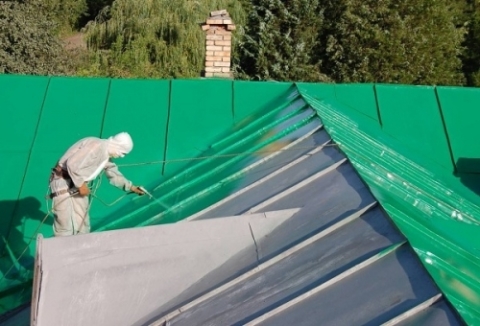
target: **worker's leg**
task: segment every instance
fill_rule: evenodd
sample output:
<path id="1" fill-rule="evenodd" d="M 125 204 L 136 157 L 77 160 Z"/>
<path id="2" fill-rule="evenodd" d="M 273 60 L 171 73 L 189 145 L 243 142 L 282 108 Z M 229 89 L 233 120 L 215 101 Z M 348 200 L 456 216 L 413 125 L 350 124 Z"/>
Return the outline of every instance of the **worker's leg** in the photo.
<path id="1" fill-rule="evenodd" d="M 73 202 L 74 218 L 73 222 L 74 228 L 74 234 L 81 234 L 90 232 L 89 201 L 88 196 L 83 197 L 79 195 L 74 195 L 76 196 L 72 196 Z"/>
<path id="2" fill-rule="evenodd" d="M 54 205 L 53 209 L 54 217 L 54 232 L 55 236 L 65 236 L 86 233 L 90 233 L 90 220 L 88 210 L 88 197 L 83 197 L 78 195 L 70 196 L 69 194 L 60 196 L 54 198 Z"/>
<path id="3" fill-rule="evenodd" d="M 55 236 L 68 236 L 74 234 L 74 227 L 73 222 L 74 218 L 73 201 L 69 194 L 54 197 L 53 202 L 53 209 L 52 209 L 54 216 L 53 230 Z"/>
<path id="4" fill-rule="evenodd" d="M 89 203 L 88 197 L 83 197 L 79 195 L 72 195 L 68 194 L 63 194 L 53 198 L 53 204 L 54 222 L 53 227 L 55 236 L 66 236 L 90 232 Z M 50 188 L 52 192 L 58 192 L 69 187 L 68 181 L 60 177 L 53 177 L 50 182 Z"/>
<path id="5" fill-rule="evenodd" d="M 72 199 L 68 193 L 53 197 L 53 205 L 52 209 L 54 216 L 53 230 L 55 236 L 66 236 L 73 235 L 73 218 L 74 212 L 73 207 L 73 203 Z M 68 184 L 66 180 L 60 177 L 51 177 L 50 184 L 50 189 L 52 193 L 57 193 L 63 190 L 68 189 Z"/>
<path id="6" fill-rule="evenodd" d="M 83 233 L 88 233 L 90 230 L 90 224 L 88 210 L 88 197 L 84 197 L 77 195 L 72 196 L 68 193 L 65 193 L 53 198 L 53 209 L 52 209 L 54 216 L 53 230 L 55 236 L 68 236 Z M 51 192 L 56 193 L 68 189 L 70 180 L 66 180 L 59 176 L 52 176 L 50 183 Z"/>

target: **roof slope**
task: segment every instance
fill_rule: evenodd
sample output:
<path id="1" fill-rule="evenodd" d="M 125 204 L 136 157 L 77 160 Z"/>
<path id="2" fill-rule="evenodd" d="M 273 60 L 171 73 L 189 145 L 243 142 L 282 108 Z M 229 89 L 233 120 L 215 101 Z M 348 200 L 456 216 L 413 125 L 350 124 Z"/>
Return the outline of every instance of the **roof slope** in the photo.
<path id="1" fill-rule="evenodd" d="M 429 115 L 422 111 L 405 119 L 419 125 L 417 119 L 425 124 L 425 128 L 412 130 L 410 125 L 394 119 L 388 123 L 383 119 L 381 124 L 368 118 L 362 117 L 362 113 L 348 106 L 337 98 L 323 99 L 312 89 L 302 89 L 300 85 L 300 90 L 305 99 L 316 109 L 324 122 L 327 130 L 347 155 L 382 206 L 409 241 L 422 261 L 441 289 L 467 322 L 473 325 L 480 322 L 480 283 L 477 277 L 480 265 L 480 261 L 475 249 L 480 243 L 478 236 L 480 210 L 478 196 L 475 192 L 475 187 L 466 186 L 476 178 L 454 162 L 452 153 L 453 145 L 435 150 L 442 138 L 452 138 L 444 126 L 452 122 L 442 120 L 442 106 L 435 106 L 436 111 L 431 111 Z M 424 91 L 427 98 L 437 90 L 433 88 L 421 88 L 409 87 L 413 92 Z M 397 108 L 388 108 L 384 110 L 379 110 L 383 117 L 388 116 L 389 110 Z M 397 130 L 391 132 L 391 124 L 400 124 Z M 422 110 L 425 103 L 421 103 L 412 109 Z M 400 90 L 395 99 L 405 91 L 404 87 L 396 87 Z M 459 90 L 457 96 L 461 97 L 463 90 Z M 451 156 L 452 160 L 446 160 L 445 155 Z M 407 138 L 403 133 L 411 131 Z M 460 177 L 454 175 L 454 167 Z M 470 179 L 466 184 L 464 178 Z"/>
<path id="2" fill-rule="evenodd" d="M 227 156 L 209 168 L 203 166 L 207 161 L 199 162 L 184 172 L 191 176 L 189 182 L 169 188 L 174 193 L 182 189 L 184 196 L 173 206 L 168 205 L 169 192 L 153 190 L 154 200 L 143 209 L 130 212 L 128 219 L 142 221 L 157 219 L 178 219 L 193 207 L 208 206 L 178 223 L 163 226 L 105 232 L 83 236 L 40 240 L 40 273 L 50 277 L 39 279 L 37 292 L 35 325 L 50 325 L 66 320 L 78 320 L 78 324 L 100 325 L 104 323 L 138 325 L 318 325 L 318 319 L 329 325 L 402 323 L 413 325 L 421 318 L 424 325 L 463 325 L 462 321 L 445 299 L 403 236 L 384 212 L 344 155 L 340 152 L 323 127 L 322 121 L 295 91 L 290 104 L 275 111 L 275 120 L 270 116 L 268 124 L 261 123 L 265 116 L 253 120 L 242 129 L 230 135 L 229 145 L 251 149 L 258 141 L 257 132 L 268 135 L 257 152 L 232 150 L 236 155 Z M 220 200 L 212 200 L 218 190 L 223 194 L 229 188 L 229 195 Z M 251 244 L 240 247 L 231 242 L 238 237 Z M 78 284 L 65 286 L 74 276 Z M 235 167 L 242 160 L 242 170 Z M 101 315 L 94 313 L 95 309 L 101 309 Z M 81 308 L 76 308 L 79 302 L 84 302 Z M 202 272 L 206 265 L 208 272 Z"/>
<path id="3" fill-rule="evenodd" d="M 136 141 L 135 150 L 120 165 L 126 175 L 149 189 L 155 198 L 122 196 L 110 187 L 96 185 L 92 217 L 94 231 L 123 229 L 188 220 L 201 220 L 225 216 L 299 207 L 312 218 L 294 226 L 271 240 L 270 255 L 287 249 L 285 242 L 294 245 L 322 230 L 346 215 L 334 209 L 343 206 L 354 211 L 377 200 L 380 205 L 381 217 L 389 221 L 385 211 L 409 242 L 393 251 L 399 262 L 419 260 L 407 258 L 410 246 L 446 297 L 433 297 L 450 301 L 468 324 L 476 324 L 479 320 L 480 292 L 478 246 L 478 218 L 480 211 L 475 172 L 479 172 L 475 160 L 480 154 L 471 141 L 480 132 L 470 125 L 478 113 L 475 108 L 480 98 L 478 90 L 461 88 L 378 85 L 355 85 L 264 83 L 211 80 L 123 80 L 13 76 L 0 76 L 0 96 L 4 117 L 0 119 L 2 138 L 15 141 L 0 143 L 2 180 L 13 186 L 1 190 L 0 209 L 9 222 L 1 225 L 1 233 L 5 240 L 0 265 L 3 276 L 0 282 L 0 304 L 4 312 L 29 300 L 35 248 L 35 236 L 39 231 L 47 238 L 51 236 L 47 208 L 42 197 L 46 186 L 40 182 L 67 146 L 80 137 L 94 135 L 104 137 L 118 131 L 129 130 Z M 58 115 L 75 120 L 77 128 L 58 124 Z M 28 98 L 23 95 L 25 89 L 33 90 Z M 26 112 L 29 119 L 14 118 Z M 343 187 L 342 181 L 352 184 L 353 188 Z M 322 201 L 311 199 L 318 192 Z M 407 257 L 397 255 L 407 248 Z M 419 267 L 420 277 L 425 277 L 424 270 Z M 328 220 L 313 218 L 319 214 Z"/>

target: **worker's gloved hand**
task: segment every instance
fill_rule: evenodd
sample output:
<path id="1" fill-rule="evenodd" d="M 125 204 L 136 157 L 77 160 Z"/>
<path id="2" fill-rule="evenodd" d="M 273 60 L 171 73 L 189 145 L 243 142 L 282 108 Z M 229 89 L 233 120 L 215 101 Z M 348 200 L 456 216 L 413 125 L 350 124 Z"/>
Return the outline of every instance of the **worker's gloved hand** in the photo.
<path id="1" fill-rule="evenodd" d="M 90 190 L 87 185 L 88 184 L 84 183 L 78 188 L 78 193 L 82 196 L 86 196 L 90 194 Z"/>
<path id="2" fill-rule="evenodd" d="M 142 189 L 141 191 L 141 188 L 137 186 L 133 186 L 130 188 L 130 192 L 131 191 L 141 196 L 142 195 L 146 194 L 145 193 Z"/>

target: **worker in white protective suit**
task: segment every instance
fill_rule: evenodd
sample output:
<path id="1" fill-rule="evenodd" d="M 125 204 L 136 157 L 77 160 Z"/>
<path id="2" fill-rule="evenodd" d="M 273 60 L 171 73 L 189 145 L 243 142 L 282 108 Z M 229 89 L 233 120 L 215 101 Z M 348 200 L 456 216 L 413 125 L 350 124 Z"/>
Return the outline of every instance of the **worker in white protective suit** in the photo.
<path id="1" fill-rule="evenodd" d="M 83 138 L 71 146 L 59 160 L 50 177 L 50 196 L 53 200 L 54 223 L 53 227 L 55 236 L 66 236 L 90 232 L 89 199 L 90 190 L 87 183 L 94 180 L 103 170 L 111 184 L 127 192 L 132 192 L 142 196 L 144 193 L 141 188 L 134 185 L 122 175 L 111 159 L 123 157 L 133 149 L 133 141 L 128 133 L 123 132 L 107 139 L 92 137 Z"/>

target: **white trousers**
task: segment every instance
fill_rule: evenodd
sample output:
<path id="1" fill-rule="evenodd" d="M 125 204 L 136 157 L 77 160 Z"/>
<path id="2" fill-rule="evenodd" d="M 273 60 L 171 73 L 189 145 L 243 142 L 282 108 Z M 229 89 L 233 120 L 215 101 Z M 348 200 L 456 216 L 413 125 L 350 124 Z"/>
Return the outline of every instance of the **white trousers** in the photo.
<path id="1" fill-rule="evenodd" d="M 90 232 L 89 202 L 88 196 L 83 197 L 79 195 L 71 195 L 68 193 L 53 197 L 53 209 L 54 217 L 53 230 L 55 236 L 66 236 Z M 70 184 L 65 179 L 55 176 L 50 180 L 50 192 L 57 192 L 69 188 Z"/>

